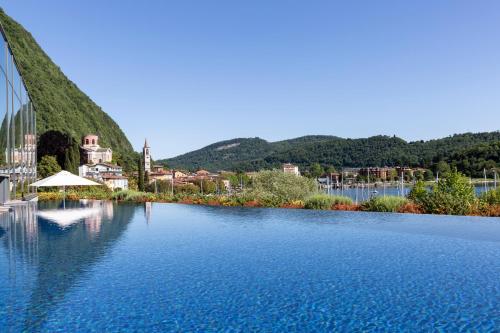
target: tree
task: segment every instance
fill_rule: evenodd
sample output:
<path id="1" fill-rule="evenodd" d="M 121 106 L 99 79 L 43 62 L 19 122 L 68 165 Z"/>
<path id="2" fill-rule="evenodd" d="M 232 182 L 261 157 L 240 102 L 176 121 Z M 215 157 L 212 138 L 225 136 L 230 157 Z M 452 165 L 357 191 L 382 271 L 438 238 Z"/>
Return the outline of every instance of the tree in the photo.
<path id="1" fill-rule="evenodd" d="M 316 182 L 312 179 L 283 172 L 276 170 L 271 171 L 261 171 L 253 178 L 252 187 L 246 192 L 249 196 L 271 205 L 276 205 L 297 200 L 303 200 L 308 196 L 316 192 Z"/>
<path id="2" fill-rule="evenodd" d="M 310 169 L 310 174 L 312 178 L 317 178 L 321 176 L 324 172 L 324 170 L 322 166 L 318 163 L 313 163 Z"/>
<path id="3" fill-rule="evenodd" d="M 442 160 L 438 162 L 436 166 L 436 172 L 438 172 L 440 176 L 444 176 L 450 172 L 451 170 L 449 164 Z"/>
<path id="4" fill-rule="evenodd" d="M 336 167 L 330 166 L 328 166 L 325 171 L 325 172 L 329 174 L 334 173 L 336 173 L 337 172 L 335 168 Z"/>
<path id="5" fill-rule="evenodd" d="M 467 215 L 474 209 L 478 202 L 473 185 L 470 182 L 469 178 L 454 170 L 446 174 L 433 189 L 425 203 L 425 210 L 429 213 L 459 215 Z"/>
<path id="6" fill-rule="evenodd" d="M 61 168 L 57 161 L 56 156 L 46 155 L 42 157 L 42 158 L 38 164 L 37 168 L 39 176 L 43 178 L 50 176 L 62 170 L 61 169 Z"/>
<path id="7" fill-rule="evenodd" d="M 417 170 L 416 172 L 415 170 L 414 176 L 417 181 L 421 181 L 424 180 L 425 176 L 425 172 L 421 170 Z"/>
<path id="8" fill-rule="evenodd" d="M 65 157 L 63 167 L 66 170 L 73 173 L 78 173 L 78 167 L 80 164 L 80 151 L 79 146 L 75 141 L 71 146 L 67 147 L 64 154 Z"/>
<path id="9" fill-rule="evenodd" d="M 138 160 L 138 181 L 137 179 L 138 189 L 140 191 L 144 191 L 144 174 L 142 160 L 141 156 Z"/>
<path id="10" fill-rule="evenodd" d="M 424 180 L 426 181 L 430 181 L 434 180 L 434 175 L 432 171 L 433 170 L 427 169 L 426 169 L 424 173 Z"/>

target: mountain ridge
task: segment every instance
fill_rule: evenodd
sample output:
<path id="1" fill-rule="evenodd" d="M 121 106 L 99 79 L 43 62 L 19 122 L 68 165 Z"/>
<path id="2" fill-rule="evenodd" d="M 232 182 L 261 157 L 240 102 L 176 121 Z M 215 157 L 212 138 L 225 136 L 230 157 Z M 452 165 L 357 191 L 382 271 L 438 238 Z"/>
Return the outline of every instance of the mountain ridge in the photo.
<path id="1" fill-rule="evenodd" d="M 474 149 L 475 146 L 500 142 L 500 131 L 488 132 L 455 134 L 447 137 L 428 140 L 406 141 L 396 136 L 378 135 L 366 138 L 342 138 L 337 136 L 321 135 L 309 135 L 280 141 L 270 142 L 258 137 L 250 138 L 236 138 L 217 142 L 196 150 L 171 158 L 156 161 L 166 163 L 169 167 L 193 170 L 201 168 L 213 171 L 222 170 L 234 170 L 251 171 L 279 167 L 281 163 L 291 162 L 298 165 L 302 168 L 307 168 L 314 163 L 318 163 L 323 166 L 342 167 L 387 166 L 399 165 L 430 168 L 440 161 L 447 161 L 454 156 L 460 156 L 462 151 Z M 222 150 L 218 147 L 228 147 Z"/>

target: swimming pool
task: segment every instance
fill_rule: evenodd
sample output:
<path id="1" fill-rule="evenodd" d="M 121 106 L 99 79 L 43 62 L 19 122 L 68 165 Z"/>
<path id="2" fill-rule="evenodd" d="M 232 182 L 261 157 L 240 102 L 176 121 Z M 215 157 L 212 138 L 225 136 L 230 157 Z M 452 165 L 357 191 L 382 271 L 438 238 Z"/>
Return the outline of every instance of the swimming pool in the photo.
<path id="1" fill-rule="evenodd" d="M 67 205 L 74 211 L 60 213 L 57 202 L 22 208 L 0 219 L 0 326 L 7 331 L 203 331 L 427 331 L 432 330 L 459 331 L 475 330 L 492 331 L 500 328 L 500 218 L 489 218 L 246 208 L 207 207 L 172 204 L 118 204 L 110 202 L 84 202 Z"/>

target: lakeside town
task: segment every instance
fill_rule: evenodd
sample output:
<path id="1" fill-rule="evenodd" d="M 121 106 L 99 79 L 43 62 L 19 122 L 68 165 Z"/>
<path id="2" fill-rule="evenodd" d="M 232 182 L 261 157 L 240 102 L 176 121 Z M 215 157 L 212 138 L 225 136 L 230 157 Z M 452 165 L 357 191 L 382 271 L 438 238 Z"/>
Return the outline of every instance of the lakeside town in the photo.
<path id="1" fill-rule="evenodd" d="M 123 167 L 113 163 L 113 152 L 111 147 L 100 147 L 98 136 L 90 134 L 83 137 L 81 148 L 83 164 L 78 167 L 79 176 L 96 180 L 102 183 L 112 190 L 129 190 L 129 180 L 133 185 L 130 189 L 147 189 L 150 192 L 171 192 L 178 188 L 179 190 L 198 187 L 199 192 L 204 193 L 202 181 L 205 181 L 205 193 L 213 192 L 212 186 L 208 185 L 207 181 L 215 183 L 215 193 L 231 192 L 241 190 L 258 171 L 246 172 L 220 171 L 212 172 L 202 169 L 191 172 L 187 170 L 171 169 L 161 164 L 154 164 L 152 156 L 152 150 L 146 138 L 138 165 L 138 170 L 127 174 L 123 171 Z M 437 182 L 439 178 L 439 172 L 435 175 L 431 170 L 423 168 L 398 167 L 375 167 L 341 168 L 341 172 L 321 170 L 315 174 L 308 176 L 317 180 L 318 188 L 325 190 L 344 189 L 360 187 L 367 188 L 399 187 L 407 185 L 412 186 L 418 181 Z M 282 173 L 301 176 L 301 172 L 298 166 L 290 163 L 284 163 L 281 167 Z M 492 178 L 477 179 L 473 182 L 480 185 L 489 184 L 496 188 L 497 182 L 497 174 L 494 168 Z M 138 186 L 142 179 L 143 183 L 140 188 Z"/>
<path id="2" fill-rule="evenodd" d="M 449 167 L 441 173 L 422 168 L 394 167 L 342 168 L 340 172 L 330 169 L 326 172 L 316 165 L 316 173 L 303 176 L 297 165 L 285 162 L 279 169 L 244 172 L 219 171 L 213 172 L 202 169 L 194 171 L 171 169 L 164 165 L 155 163 L 152 157 L 152 147 L 145 141 L 137 162 L 137 170 L 125 172 L 122 166 L 114 163 L 113 150 L 109 147 L 101 147 L 98 135 L 90 134 L 83 137 L 75 160 L 84 162 L 78 167 L 79 176 L 103 184 L 107 190 L 70 187 L 67 196 L 71 200 L 86 199 L 100 199 L 141 202 L 176 202 L 194 204 L 231 206 L 300 208 L 331 210 L 361 210 L 387 212 L 498 216 L 500 212 L 498 202 L 500 198 L 495 168 L 491 179 L 487 178 L 474 180 Z M 60 168 L 54 156 L 47 156 L 40 163 L 40 169 L 54 175 Z M 61 192 L 37 192 L 41 201 L 61 199 Z M 50 168 L 43 166 L 48 160 L 52 160 Z"/>

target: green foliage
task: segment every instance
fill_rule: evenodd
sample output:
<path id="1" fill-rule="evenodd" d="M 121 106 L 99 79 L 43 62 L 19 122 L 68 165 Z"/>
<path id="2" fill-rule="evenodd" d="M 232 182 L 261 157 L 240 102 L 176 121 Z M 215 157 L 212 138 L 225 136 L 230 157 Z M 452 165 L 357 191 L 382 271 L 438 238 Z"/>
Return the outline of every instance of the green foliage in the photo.
<path id="1" fill-rule="evenodd" d="M 90 133 L 99 134 L 102 147 L 110 146 L 115 152 L 120 153 L 126 165 L 133 165 L 133 150 L 129 141 L 116 123 L 98 106 L 72 82 L 68 79 L 60 69 L 39 46 L 32 35 L 0 9 L 0 20 L 3 26 L 19 68 L 20 72 L 24 79 L 36 110 L 37 126 L 37 131 L 39 135 L 51 130 L 56 130 L 62 132 L 67 132 L 78 141 L 83 136 Z"/>
<path id="2" fill-rule="evenodd" d="M 206 180 L 195 180 L 194 183 L 200 190 L 201 193 L 206 194 L 212 194 L 216 193 L 217 186 L 215 182 L 210 180 L 204 179 Z"/>
<path id="3" fill-rule="evenodd" d="M 436 169 L 439 161 L 447 162 L 448 168 L 442 162 L 439 168 L 445 168 L 445 173 L 450 171 L 449 164 L 457 164 L 458 171 L 465 167 L 454 162 L 451 157 L 467 149 L 474 151 L 478 145 L 498 143 L 500 139 L 500 131 L 489 133 L 466 133 L 435 140 L 408 142 L 396 137 L 381 136 L 359 139 L 345 139 L 333 136 L 309 136 L 276 142 L 268 142 L 259 138 L 235 139 L 216 143 L 195 151 L 162 161 L 167 163 L 174 168 L 185 168 L 193 170 L 203 168 L 214 171 L 221 170 L 244 170 L 249 171 L 265 169 L 279 168 L 282 163 L 290 162 L 299 166 L 303 170 L 307 170 L 314 163 L 318 163 L 323 167 L 334 167 L 338 169 L 342 167 L 385 166 L 403 166 L 420 167 L 428 169 Z M 493 161 L 499 166 L 498 150 L 493 146 L 488 150 L 492 153 L 485 153 L 483 159 Z M 427 180 L 431 180 L 433 175 L 427 172 L 423 174 Z"/>
<path id="4" fill-rule="evenodd" d="M 491 205 L 500 205 L 500 188 L 498 188 L 494 190 L 490 190 L 481 194 L 479 198 L 482 203 L 485 203 Z"/>
<path id="5" fill-rule="evenodd" d="M 327 210 L 333 208 L 331 207 L 338 204 L 345 205 L 351 205 L 353 202 L 351 198 L 343 196 L 333 196 L 325 194 L 313 194 L 305 199 L 304 208 L 309 209 L 316 209 Z"/>
<path id="6" fill-rule="evenodd" d="M 309 172 L 311 177 L 314 178 L 319 178 L 324 172 L 324 170 L 322 166 L 318 163 L 313 163 L 310 168 Z"/>
<path id="7" fill-rule="evenodd" d="M 154 194 L 145 192 L 129 190 L 121 190 L 123 191 L 119 191 L 112 193 L 111 198 L 115 200 L 138 202 L 154 201 L 157 199 L 156 198 Z"/>
<path id="8" fill-rule="evenodd" d="M 75 142 L 65 150 L 65 161 L 63 165 L 64 169 L 75 174 L 78 174 L 78 168 L 80 164 L 80 151 L 78 143 Z"/>
<path id="9" fill-rule="evenodd" d="M 448 172 L 445 177 L 441 178 L 438 183 L 426 197 L 423 193 L 420 197 L 421 203 L 427 213 L 458 215 L 466 215 L 471 213 L 476 207 L 478 203 L 473 186 L 470 183 L 470 179 L 455 170 Z"/>
<path id="10" fill-rule="evenodd" d="M 174 188 L 174 194 L 198 194 L 200 191 L 199 187 L 193 184 L 187 183 L 189 184 L 185 184 L 175 185 Z"/>
<path id="11" fill-rule="evenodd" d="M 144 191 L 145 187 L 144 173 L 142 159 L 140 156 L 138 160 L 137 161 L 138 179 L 137 178 L 138 190 L 140 191 Z"/>
<path id="12" fill-rule="evenodd" d="M 62 170 L 55 157 L 55 156 L 46 155 L 42 157 L 37 166 L 38 174 L 41 178 L 44 178 L 52 175 Z"/>
<path id="13" fill-rule="evenodd" d="M 230 172 L 225 172 L 221 174 L 221 178 L 229 180 L 230 184 L 232 188 L 239 188 L 241 184 L 245 188 L 249 185 L 251 184 L 251 180 L 249 176 L 248 176 L 244 173 L 240 172 L 236 173 Z"/>
<path id="14" fill-rule="evenodd" d="M 500 141 L 495 142 L 484 142 L 454 154 L 448 159 L 451 164 L 466 175 L 472 177 L 483 177 L 483 170 L 486 169 L 491 176 L 491 170 L 494 169 L 500 170 Z"/>
<path id="15" fill-rule="evenodd" d="M 408 203 L 408 199 L 403 197 L 395 196 L 376 196 L 378 197 L 373 197 L 369 200 L 365 202 L 362 206 L 364 210 L 375 212 L 398 212 L 402 206 Z"/>
<path id="16" fill-rule="evenodd" d="M 426 203 L 426 199 L 427 201 L 429 197 L 429 192 L 424 182 L 422 181 L 418 181 L 412 189 L 408 195 L 408 199 L 412 200 L 415 203 L 424 207 Z"/>
<path id="17" fill-rule="evenodd" d="M 432 171 L 433 170 L 425 170 L 424 175 L 424 180 L 427 181 L 431 181 L 435 179 L 434 174 Z"/>
<path id="18" fill-rule="evenodd" d="M 303 200 L 316 191 L 316 185 L 315 181 L 307 178 L 286 173 L 276 170 L 271 171 L 260 171 L 253 179 L 251 188 L 246 190 L 245 194 L 262 202 L 273 206 L 277 206 L 284 203 L 299 200 Z"/>
<path id="19" fill-rule="evenodd" d="M 435 168 L 436 173 L 438 173 L 440 177 L 444 177 L 449 173 L 451 172 L 451 169 L 448 163 L 442 160 L 438 162 Z"/>

